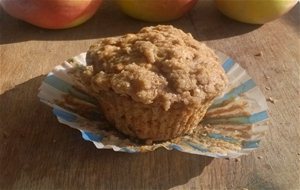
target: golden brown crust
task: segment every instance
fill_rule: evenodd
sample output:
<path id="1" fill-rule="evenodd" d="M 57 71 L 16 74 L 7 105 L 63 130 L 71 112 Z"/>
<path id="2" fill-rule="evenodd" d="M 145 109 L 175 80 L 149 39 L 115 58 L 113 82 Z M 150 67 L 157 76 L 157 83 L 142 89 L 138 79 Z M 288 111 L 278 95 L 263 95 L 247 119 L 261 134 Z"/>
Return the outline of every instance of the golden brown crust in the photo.
<path id="1" fill-rule="evenodd" d="M 184 32 L 171 26 L 144 27 L 136 34 L 129 34 L 119 37 L 114 37 L 103 39 L 91 46 L 87 54 L 87 60 L 88 66 L 80 71 L 79 83 L 84 83 L 85 90 L 98 99 L 100 105 L 108 121 L 114 125 L 118 130 L 127 135 L 141 139 L 146 139 L 158 141 L 171 139 L 190 132 L 194 129 L 201 120 L 214 98 L 220 94 L 225 88 L 227 81 L 225 74 L 222 68 L 219 64 L 217 57 L 212 50 L 203 44 L 193 39 L 191 35 Z"/>
<path id="2" fill-rule="evenodd" d="M 88 64 L 93 66 L 94 72 L 99 73 L 93 77 L 97 87 L 102 90 L 113 90 L 115 93 L 131 97 L 135 101 L 146 104 L 150 104 L 154 103 L 159 104 L 166 110 L 170 109 L 171 105 L 176 102 L 183 102 L 186 104 L 200 104 L 217 96 L 225 88 L 226 82 L 225 74 L 219 64 L 218 59 L 214 52 L 205 45 L 195 40 L 191 35 L 184 32 L 171 26 L 144 27 L 136 34 L 129 34 L 119 37 L 106 38 L 91 46 L 87 55 L 87 60 Z"/>

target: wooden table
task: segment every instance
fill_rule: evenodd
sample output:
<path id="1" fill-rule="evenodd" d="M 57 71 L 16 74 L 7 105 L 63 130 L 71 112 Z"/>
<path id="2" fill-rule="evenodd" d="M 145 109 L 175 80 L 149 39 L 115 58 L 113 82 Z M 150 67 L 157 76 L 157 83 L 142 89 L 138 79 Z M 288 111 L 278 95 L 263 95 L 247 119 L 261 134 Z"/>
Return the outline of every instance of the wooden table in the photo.
<path id="1" fill-rule="evenodd" d="M 136 154 L 118 153 L 111 150 L 97 150 L 92 143 L 84 141 L 78 131 L 58 123 L 50 108 L 39 102 L 37 95 L 39 86 L 45 75 L 56 65 L 68 58 L 85 51 L 96 39 L 138 31 L 141 27 L 155 24 L 137 21 L 122 14 L 111 1 L 105 1 L 104 5 L 93 19 L 81 26 L 67 30 L 46 30 L 35 27 L 10 17 L 1 10 L 0 17 L 0 53 L 1 57 L 0 70 L 0 189 L 138 189 L 189 189 L 193 190 L 204 189 L 268 189 L 293 190 L 300 189 L 299 173 L 300 161 L 300 136 L 299 65 L 300 61 L 299 44 L 300 18 L 299 5 L 282 18 L 262 26 L 246 25 L 227 19 L 218 12 L 210 1 L 201 2 L 187 15 L 181 19 L 167 24 L 171 24 L 193 34 L 197 39 L 205 42 L 211 47 L 224 52 L 240 63 L 259 85 L 266 97 L 270 97 L 276 101 L 269 104 L 271 118 L 269 124 L 270 128 L 260 149 L 238 160 L 216 159 L 161 149 L 150 153 Z M 263 56 L 254 56 L 261 51 Z"/>

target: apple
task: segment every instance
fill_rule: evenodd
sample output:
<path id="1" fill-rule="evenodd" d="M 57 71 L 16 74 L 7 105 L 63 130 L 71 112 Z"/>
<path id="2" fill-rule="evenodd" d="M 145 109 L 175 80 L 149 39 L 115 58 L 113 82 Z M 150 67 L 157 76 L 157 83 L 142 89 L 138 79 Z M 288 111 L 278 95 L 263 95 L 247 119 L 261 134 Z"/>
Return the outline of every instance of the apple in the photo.
<path id="1" fill-rule="evenodd" d="M 134 18 L 139 19 L 144 21 L 157 22 L 161 22 L 173 20 L 178 18 L 182 16 L 187 12 L 195 5 L 198 0 L 117 0 L 118 3 L 122 11 L 126 14 Z"/>
<path id="2" fill-rule="evenodd" d="M 103 0 L 0 0 L 0 3 L 3 9 L 10 15 L 14 17 L 32 24 L 43 28 L 54 29 L 61 29 L 73 27 L 83 23 L 93 16 L 101 4 Z"/>
<path id="3" fill-rule="evenodd" d="M 298 0 L 215 0 L 216 5 L 219 10 L 225 15 L 229 17 L 238 21 L 253 24 L 263 24 L 267 22 L 271 21 L 279 17 L 287 12 L 296 4 Z"/>

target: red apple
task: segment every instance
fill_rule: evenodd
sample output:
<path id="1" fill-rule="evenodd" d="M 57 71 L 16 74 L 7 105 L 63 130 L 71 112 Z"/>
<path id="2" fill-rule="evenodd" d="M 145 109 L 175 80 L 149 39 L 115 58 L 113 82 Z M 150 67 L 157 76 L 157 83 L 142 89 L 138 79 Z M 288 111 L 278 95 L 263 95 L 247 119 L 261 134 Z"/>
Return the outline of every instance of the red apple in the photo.
<path id="1" fill-rule="evenodd" d="M 10 15 L 19 19 L 40 27 L 44 28 L 53 29 L 60 29 L 73 27 L 83 23 L 93 16 L 101 4 L 103 0 L 0 0 L 0 3 L 3 9 Z"/>
<path id="2" fill-rule="evenodd" d="M 173 20 L 178 18 L 182 16 L 187 12 L 196 4 L 197 0 L 117 0 L 117 1 L 121 8 L 123 12 L 132 17 L 138 19 L 146 21 L 155 22 L 161 22 Z"/>

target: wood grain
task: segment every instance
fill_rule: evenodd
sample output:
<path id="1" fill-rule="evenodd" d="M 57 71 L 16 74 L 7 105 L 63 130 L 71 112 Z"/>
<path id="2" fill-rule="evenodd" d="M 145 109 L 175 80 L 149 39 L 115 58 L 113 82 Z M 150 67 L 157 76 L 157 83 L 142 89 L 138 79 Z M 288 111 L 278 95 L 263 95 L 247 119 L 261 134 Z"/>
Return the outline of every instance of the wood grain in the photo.
<path id="1" fill-rule="evenodd" d="M 179 20 L 168 23 L 192 33 L 197 39 L 205 42 L 211 47 L 224 52 L 240 63 L 250 74 L 267 97 L 271 97 L 276 100 L 274 104 L 269 102 L 270 114 L 270 129 L 260 149 L 247 156 L 243 156 L 240 161 L 211 158 L 160 149 L 151 153 L 135 154 L 117 153 L 110 150 L 97 150 L 91 143 L 83 141 L 79 132 L 58 123 L 50 108 L 40 103 L 37 97 L 38 88 L 45 74 L 62 61 L 84 51 L 99 38 L 138 31 L 141 27 L 155 24 L 137 21 L 122 14 L 111 1 L 105 1 L 104 5 L 93 19 L 83 25 L 72 29 L 55 31 L 41 29 L 17 20 L 0 11 L 0 85 L 0 189 L 156 189 L 189 189 L 193 190 L 204 189 L 258 189 L 293 190 L 300 189 L 299 171 L 300 167 L 300 129 L 300 101 L 299 97 L 300 81 L 299 24 L 300 20 L 299 5 L 282 18 L 262 26 L 247 25 L 230 20 L 221 15 L 214 7 L 211 1 L 202 1 L 187 15 Z M 254 56 L 261 51 L 263 56 Z"/>

